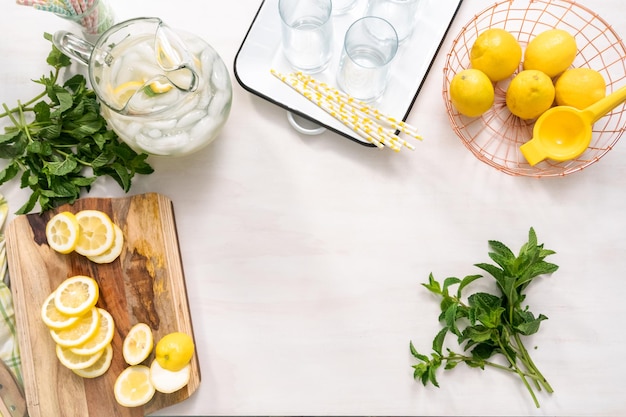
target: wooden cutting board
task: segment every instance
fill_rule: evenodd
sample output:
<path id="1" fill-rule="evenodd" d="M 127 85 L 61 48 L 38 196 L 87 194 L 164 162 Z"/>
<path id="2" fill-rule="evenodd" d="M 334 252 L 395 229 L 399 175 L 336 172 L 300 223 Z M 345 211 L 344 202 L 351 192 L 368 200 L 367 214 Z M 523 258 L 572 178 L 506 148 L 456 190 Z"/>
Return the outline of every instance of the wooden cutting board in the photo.
<path id="1" fill-rule="evenodd" d="M 172 394 L 156 393 L 153 399 L 143 407 L 127 408 L 116 403 L 113 391 L 114 381 L 126 365 L 122 355 L 122 342 L 130 328 L 138 322 L 145 322 L 153 329 L 155 341 L 169 332 L 180 331 L 193 335 L 193 331 L 178 243 L 172 202 L 162 195 L 152 193 L 120 198 L 86 198 L 44 213 L 18 216 L 6 228 L 6 243 L 9 269 L 23 369 L 26 400 L 30 417 L 143 416 L 187 399 L 199 387 L 200 371 L 196 353 L 192 362 L 192 375 L 190 383 L 184 388 Z M 111 366 L 103 376 L 93 379 L 81 378 L 59 363 L 55 353 L 55 344 L 40 317 L 40 308 L 47 296 L 65 279 L 74 275 L 87 275 L 93 277 L 100 285 L 100 296 L 97 306 L 106 309 L 115 320 L 115 336 L 112 343 L 114 354 Z M 110 264 L 98 265 L 76 253 L 66 255 L 58 254 L 48 247 L 45 235 L 46 222 L 55 214 L 61 211 L 77 212 L 86 209 L 95 209 L 105 212 L 124 231 L 125 243 L 121 256 Z M 154 357 L 153 352 L 144 364 L 149 365 Z"/>

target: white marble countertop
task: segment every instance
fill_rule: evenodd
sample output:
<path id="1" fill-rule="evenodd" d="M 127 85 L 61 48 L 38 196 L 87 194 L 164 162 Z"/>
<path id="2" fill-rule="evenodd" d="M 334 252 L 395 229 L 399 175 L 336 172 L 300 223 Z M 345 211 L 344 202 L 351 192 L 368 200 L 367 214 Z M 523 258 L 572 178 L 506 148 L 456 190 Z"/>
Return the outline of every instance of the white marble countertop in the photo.
<path id="1" fill-rule="evenodd" d="M 284 110 L 245 91 L 234 79 L 233 60 L 259 6 L 260 0 L 214 1 L 111 0 L 119 20 L 140 16 L 159 16 L 171 25 L 201 35 L 223 56 L 233 76 L 234 99 L 230 120 L 215 143 L 191 156 L 179 159 L 151 158 L 156 173 L 136 178 L 131 193 L 160 192 L 173 199 L 202 376 L 201 388 L 188 400 L 157 413 L 161 415 L 617 415 L 626 412 L 624 389 L 626 333 L 624 329 L 626 282 L 626 145 L 620 142 L 594 166 L 563 178 L 541 179 L 509 176 L 477 160 L 452 132 L 441 95 L 444 53 L 439 54 L 408 119 L 426 136 L 414 152 L 396 153 L 362 146 L 330 132 L 314 137 L 299 135 L 288 125 Z M 561 267 L 552 277 L 539 280 L 528 291 L 532 310 L 550 317 L 529 341 L 534 359 L 556 391 L 551 396 L 540 392 L 541 409 L 536 409 L 518 379 L 500 371 L 480 371 L 462 366 L 438 375 L 441 388 L 426 387 L 413 380 L 409 340 L 427 352 L 439 327 L 437 302 L 421 286 L 431 272 L 438 278 L 479 273 L 473 264 L 487 261 L 487 239 L 497 239 L 518 250 L 532 225 L 545 246 L 558 252 L 550 259 Z M 32 96 L 39 89 L 32 81 L 48 71 L 45 59 L 50 47 L 41 34 L 68 27 L 59 17 L 8 2 L 1 6 L 0 100 L 7 103 Z M 580 0 L 612 24 L 625 37 L 626 17 L 620 0 Z M 465 0 L 442 48 L 446 51 L 463 24 L 494 1 Z M 14 180 L 0 188 L 16 211 L 29 194 Z M 89 196 L 123 196 L 123 191 L 115 183 L 103 181 L 94 186 Z"/>

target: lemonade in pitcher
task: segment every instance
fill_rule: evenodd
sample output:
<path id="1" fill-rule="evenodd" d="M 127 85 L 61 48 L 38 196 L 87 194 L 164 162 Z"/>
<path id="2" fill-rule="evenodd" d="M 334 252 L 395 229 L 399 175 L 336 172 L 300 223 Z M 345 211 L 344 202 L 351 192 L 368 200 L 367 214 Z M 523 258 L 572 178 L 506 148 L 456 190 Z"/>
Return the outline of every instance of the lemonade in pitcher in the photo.
<path id="1" fill-rule="evenodd" d="M 135 150 L 155 155 L 177 156 L 189 154 L 205 146 L 216 138 L 229 116 L 232 99 L 232 88 L 229 73 L 223 61 L 214 49 L 199 37 L 182 32 L 175 32 L 157 18 L 140 18 L 120 23 L 105 32 L 88 53 L 89 79 L 102 105 L 101 110 L 110 127 Z M 69 35 L 63 34 L 54 42 L 68 49 L 75 49 L 76 40 Z M 80 53 L 71 54 L 85 62 Z"/>

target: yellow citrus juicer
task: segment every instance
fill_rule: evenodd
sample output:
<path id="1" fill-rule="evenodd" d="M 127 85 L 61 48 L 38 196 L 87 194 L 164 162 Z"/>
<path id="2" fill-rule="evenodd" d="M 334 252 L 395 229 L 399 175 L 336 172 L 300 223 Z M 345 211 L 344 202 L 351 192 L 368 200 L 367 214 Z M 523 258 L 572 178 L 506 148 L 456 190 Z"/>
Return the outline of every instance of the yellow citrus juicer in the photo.
<path id="1" fill-rule="evenodd" d="M 557 161 L 564 161 L 574 159 L 581 155 L 590 144 L 592 137 L 592 125 L 606 114 L 626 100 L 626 85 L 588 107 L 582 110 L 569 106 L 557 106 L 548 110 L 539 117 L 534 126 L 532 139 L 521 146 L 520 150 L 530 165 L 533 166 L 546 159 L 551 159 Z"/>

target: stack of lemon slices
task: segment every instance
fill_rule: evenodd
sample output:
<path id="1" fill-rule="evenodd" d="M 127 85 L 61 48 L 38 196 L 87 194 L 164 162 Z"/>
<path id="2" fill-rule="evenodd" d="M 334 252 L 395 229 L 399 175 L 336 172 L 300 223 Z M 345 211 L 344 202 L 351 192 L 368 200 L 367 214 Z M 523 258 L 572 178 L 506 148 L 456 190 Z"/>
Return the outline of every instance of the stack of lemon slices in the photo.
<path id="1" fill-rule="evenodd" d="M 122 251 L 124 240 L 123 231 L 110 218 L 106 213 L 98 210 L 83 210 L 74 214 L 68 211 L 58 213 L 49 220 L 46 226 L 46 235 L 49 247 L 62 254 L 68 254 L 74 251 L 96 263 L 109 263 L 118 258 Z"/>
<path id="2" fill-rule="evenodd" d="M 56 354 L 60 362 L 66 367 L 78 375 L 87 378 L 93 378 L 103 375 L 109 368 L 113 355 L 111 343 L 114 336 L 115 323 L 109 312 L 96 306 L 99 296 L 99 286 L 93 278 L 81 275 L 65 279 L 44 301 L 41 310 L 42 321 L 48 326 L 52 338 L 56 344 Z"/>

